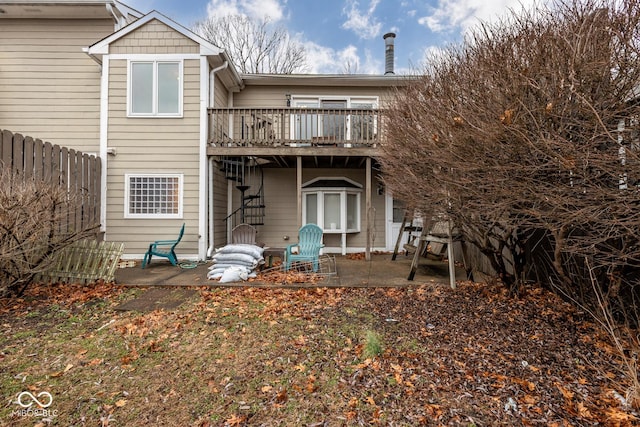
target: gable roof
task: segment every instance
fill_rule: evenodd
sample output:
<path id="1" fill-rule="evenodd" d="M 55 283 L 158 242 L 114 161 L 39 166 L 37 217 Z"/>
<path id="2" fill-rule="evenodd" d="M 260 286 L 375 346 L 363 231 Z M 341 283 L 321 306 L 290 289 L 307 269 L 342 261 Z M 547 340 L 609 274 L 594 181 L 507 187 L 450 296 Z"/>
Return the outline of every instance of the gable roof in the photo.
<path id="1" fill-rule="evenodd" d="M 224 50 L 214 45 L 205 39 L 159 12 L 154 10 L 99 41 L 83 50 L 91 57 L 101 59 L 103 55 L 109 55 L 109 45 L 135 31 L 151 21 L 156 20 L 162 23 L 180 34 L 196 43 L 200 46 L 200 50 L 199 54 L 208 58 L 209 64 L 213 67 L 225 66 L 220 71 L 225 75 L 223 80 L 228 88 L 236 89 L 242 86 L 242 79 L 231 62 L 228 56 Z"/>
<path id="2" fill-rule="evenodd" d="M 98 55 L 109 54 L 108 46 L 113 42 L 129 34 L 153 20 L 157 20 L 200 45 L 200 55 L 218 55 L 224 51 L 201 37 L 164 15 L 156 10 L 154 10 L 142 17 L 90 46 L 89 47 L 88 54 Z"/>

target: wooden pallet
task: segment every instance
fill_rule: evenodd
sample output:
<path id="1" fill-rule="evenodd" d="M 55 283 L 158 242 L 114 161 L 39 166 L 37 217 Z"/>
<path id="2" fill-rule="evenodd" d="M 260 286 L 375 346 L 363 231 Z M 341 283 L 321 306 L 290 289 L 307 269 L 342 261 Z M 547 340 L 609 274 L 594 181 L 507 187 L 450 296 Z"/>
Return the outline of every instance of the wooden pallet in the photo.
<path id="1" fill-rule="evenodd" d="M 111 283 L 115 278 L 115 272 L 124 249 L 124 243 L 112 242 L 98 242 L 94 240 L 81 240 L 69 246 L 58 253 L 54 262 L 50 268 L 39 276 L 37 280 L 54 283 L 89 283 L 101 280 Z"/>

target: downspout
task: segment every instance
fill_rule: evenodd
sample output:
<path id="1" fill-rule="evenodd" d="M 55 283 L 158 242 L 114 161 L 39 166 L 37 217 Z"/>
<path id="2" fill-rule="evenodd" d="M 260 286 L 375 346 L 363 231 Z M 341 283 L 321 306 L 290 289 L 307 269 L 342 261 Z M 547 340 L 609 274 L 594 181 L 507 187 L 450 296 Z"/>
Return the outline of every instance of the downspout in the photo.
<path id="1" fill-rule="evenodd" d="M 210 156 L 208 164 L 208 230 L 209 246 L 207 252 L 207 258 L 211 258 L 214 250 L 214 224 L 215 224 L 213 212 L 214 208 L 214 175 L 215 171 L 213 158 Z M 224 63 L 220 66 L 211 70 L 209 74 L 210 78 L 209 91 L 209 108 L 213 108 L 215 103 L 215 75 L 217 72 L 227 68 L 229 64 L 228 61 L 224 61 Z M 208 126 L 208 132 L 212 131 Z"/>
<path id="2" fill-rule="evenodd" d="M 111 4 L 107 3 L 106 5 L 106 9 L 107 9 L 109 13 L 111 13 L 114 19 L 115 23 L 114 30 L 117 31 L 126 25 L 126 21 L 124 16 L 116 9 L 118 8 L 114 8 Z"/>

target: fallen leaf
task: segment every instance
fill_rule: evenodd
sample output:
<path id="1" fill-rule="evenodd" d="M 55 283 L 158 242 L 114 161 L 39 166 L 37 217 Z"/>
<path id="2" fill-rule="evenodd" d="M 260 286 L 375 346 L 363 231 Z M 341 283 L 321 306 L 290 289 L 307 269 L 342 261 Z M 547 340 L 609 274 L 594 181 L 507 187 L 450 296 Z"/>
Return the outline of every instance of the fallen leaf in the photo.
<path id="1" fill-rule="evenodd" d="M 564 398 L 568 400 L 572 400 L 575 394 L 571 391 L 563 387 L 558 383 L 555 383 L 556 387 L 557 387 L 564 397 Z"/>
<path id="2" fill-rule="evenodd" d="M 288 397 L 286 389 L 284 389 L 277 393 L 277 394 L 275 399 L 277 403 L 283 403 L 287 401 L 288 399 Z"/>
<path id="3" fill-rule="evenodd" d="M 246 416 L 239 416 L 235 414 L 225 420 L 226 425 L 232 426 L 239 426 L 243 424 L 246 419 Z"/>
<path id="4" fill-rule="evenodd" d="M 506 125 L 510 125 L 512 122 L 513 115 L 514 111 L 510 109 L 508 109 L 504 111 L 503 115 L 501 115 L 500 119 L 502 123 Z"/>
<path id="5" fill-rule="evenodd" d="M 593 418 L 593 416 L 589 410 L 585 407 L 584 403 L 580 402 L 578 402 L 576 406 L 576 408 L 580 417 L 587 418 Z"/>
<path id="6" fill-rule="evenodd" d="M 115 406 L 119 408 L 123 407 L 127 404 L 127 400 L 125 399 L 121 399 L 115 402 Z"/>
<path id="7" fill-rule="evenodd" d="M 352 397 L 349 401 L 348 406 L 351 408 L 355 408 L 358 404 L 358 399 L 354 397 Z"/>

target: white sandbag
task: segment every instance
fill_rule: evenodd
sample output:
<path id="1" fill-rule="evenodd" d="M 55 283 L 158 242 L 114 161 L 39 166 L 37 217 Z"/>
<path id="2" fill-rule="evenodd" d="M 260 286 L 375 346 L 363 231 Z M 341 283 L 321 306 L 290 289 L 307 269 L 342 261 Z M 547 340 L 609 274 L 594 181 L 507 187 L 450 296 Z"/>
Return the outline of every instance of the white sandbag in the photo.
<path id="1" fill-rule="evenodd" d="M 210 280 L 215 280 L 219 279 L 223 276 L 224 272 L 225 271 L 221 271 L 213 273 L 208 273 L 207 278 Z"/>
<path id="2" fill-rule="evenodd" d="M 263 257 L 264 248 L 255 245 L 247 244 L 230 244 L 216 250 L 216 253 L 224 253 L 222 254 L 231 253 L 237 253 L 250 255 L 257 259 Z"/>
<path id="3" fill-rule="evenodd" d="M 217 267 L 219 268 L 214 268 L 210 270 L 209 269 L 208 275 L 212 275 L 215 274 L 220 273 L 220 274 L 224 272 L 228 267 Z"/>
<path id="4" fill-rule="evenodd" d="M 253 262 L 249 262 L 234 260 L 232 260 L 221 262 L 214 260 L 213 262 L 213 266 L 219 267 L 223 267 L 227 268 L 233 266 L 242 266 L 251 269 L 255 268 L 258 264 L 255 260 Z"/>
<path id="5" fill-rule="evenodd" d="M 236 282 L 241 281 L 247 280 L 249 271 L 246 267 L 234 266 L 226 269 L 220 279 L 220 283 Z"/>
<path id="6" fill-rule="evenodd" d="M 233 264 L 246 265 L 254 267 L 257 266 L 261 259 L 261 257 L 256 257 L 252 255 L 241 253 L 230 252 L 228 253 L 218 253 L 212 256 L 217 263 Z"/>

